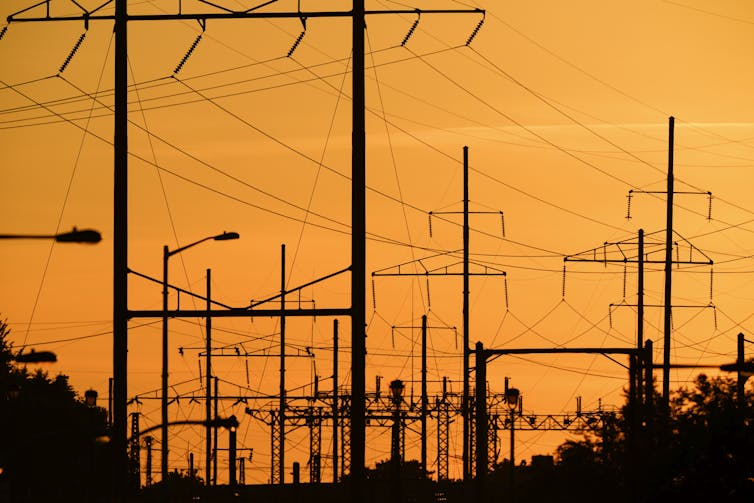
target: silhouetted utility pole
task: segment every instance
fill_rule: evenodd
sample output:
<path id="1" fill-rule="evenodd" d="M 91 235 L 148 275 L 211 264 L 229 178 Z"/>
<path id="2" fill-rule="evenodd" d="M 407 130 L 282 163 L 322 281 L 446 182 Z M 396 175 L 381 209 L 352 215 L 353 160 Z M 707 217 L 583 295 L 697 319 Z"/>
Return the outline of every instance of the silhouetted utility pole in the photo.
<path id="1" fill-rule="evenodd" d="M 504 399 L 490 405 L 486 390 L 487 360 L 493 356 L 517 354 L 602 354 L 606 356 L 614 354 L 622 354 L 628 356 L 630 360 L 629 383 L 635 382 L 635 361 L 639 358 L 646 358 L 645 350 L 637 348 L 567 348 L 507 349 L 485 349 L 480 341 L 475 348 L 477 385 L 476 396 L 476 414 L 477 444 L 487 442 L 490 410 L 493 406 L 506 405 L 501 414 L 492 414 L 494 421 L 498 422 L 500 417 L 509 417 L 509 421 L 503 421 L 502 429 L 510 429 L 511 434 L 510 499 L 514 498 L 514 485 L 513 480 L 515 467 L 514 434 L 515 429 L 530 430 L 586 430 L 597 431 L 611 415 L 598 411 L 594 413 L 582 413 L 580 403 L 580 397 L 577 401 L 577 412 L 574 416 L 567 415 L 558 417 L 554 415 L 540 416 L 532 414 L 522 415 L 520 397 L 516 389 L 512 400 L 508 395 L 507 379 Z M 486 501 L 485 480 L 489 468 L 486 449 L 476 448 L 476 501 Z M 638 476 L 638 457 L 633 457 L 629 469 Z M 637 408 L 643 408 L 635 393 L 632 397 L 632 405 Z M 635 445 L 636 438 L 629 438 L 630 444 Z M 637 387 L 631 385 L 634 394 Z M 501 428 L 495 423 L 496 430 Z M 649 367 L 652 367 L 650 355 Z M 637 433 L 634 428 L 631 433 Z M 651 382 L 647 387 L 651 389 Z M 517 407 L 519 412 L 514 413 Z"/>
<path id="2" fill-rule="evenodd" d="M 668 144 L 668 160 L 666 210 L 666 231 L 665 264 L 664 310 L 663 337 L 663 386 L 662 390 L 663 406 L 667 411 L 669 409 L 670 357 L 672 302 L 672 255 L 673 233 L 673 208 L 674 186 L 673 162 L 674 158 L 674 117 L 669 117 Z"/>
<path id="3" fill-rule="evenodd" d="M 623 298 L 620 302 L 609 304 L 610 314 L 615 307 L 637 307 L 637 337 L 636 348 L 641 349 L 644 344 L 644 311 L 646 307 L 660 307 L 667 309 L 664 304 L 645 305 L 644 298 L 645 264 L 666 264 L 666 258 L 661 260 L 650 258 L 667 247 L 665 242 L 653 239 L 659 232 L 649 234 L 645 236 L 644 229 L 639 229 L 637 239 L 631 239 L 615 242 L 606 242 L 600 247 L 564 257 L 564 280 L 563 293 L 565 297 L 565 262 L 590 262 L 608 264 L 624 264 Z M 681 237 L 679 241 L 674 243 L 678 253 L 678 258 L 671 261 L 671 265 L 712 265 L 712 260 L 697 248 Z M 637 304 L 626 302 L 626 264 L 638 263 Z M 635 384 L 638 396 L 642 396 L 642 359 L 638 358 L 636 363 L 637 368 Z M 683 253 L 684 257 L 688 256 L 688 260 L 680 259 L 680 249 L 684 245 L 687 249 L 689 254 Z M 710 304 L 702 306 L 678 305 L 674 307 L 714 307 Z"/>
<path id="4" fill-rule="evenodd" d="M 140 434 L 139 413 L 135 412 L 131 414 L 131 439 L 129 449 L 129 468 L 131 479 L 131 486 L 136 490 L 138 490 L 140 486 Z"/>
<path id="5" fill-rule="evenodd" d="M 205 431 L 205 485 L 209 487 L 211 483 L 212 439 L 213 433 L 211 425 L 212 415 L 211 399 L 212 379 L 212 368 L 211 364 L 212 348 L 211 323 L 212 317 L 207 315 L 205 323 L 206 334 L 205 355 L 205 361 L 206 365 L 205 370 L 205 418 L 206 422 Z M 212 308 L 211 297 L 211 270 L 207 268 L 206 287 L 206 293 L 207 313 L 210 313 Z"/>
<path id="6" fill-rule="evenodd" d="M 364 39 L 366 15 L 391 14 L 417 15 L 426 14 L 485 14 L 482 9 L 404 9 L 365 11 L 364 0 L 354 0 L 351 11 L 273 12 L 258 12 L 264 5 L 236 12 L 206 1 L 198 2 L 201 12 L 192 12 L 179 2 L 178 11 L 173 13 L 128 15 L 128 0 L 109 0 L 92 11 L 75 4 L 84 12 L 66 16 L 50 16 L 49 2 L 38 2 L 8 17 L 8 23 L 27 22 L 82 21 L 87 27 L 90 22 L 102 20 L 114 21 L 115 45 L 114 80 L 114 244 L 113 267 L 113 360 L 114 396 L 113 415 L 114 495 L 121 500 L 127 499 L 126 485 L 127 477 L 127 322 L 129 317 L 137 317 L 138 313 L 129 310 L 127 302 L 128 184 L 128 51 L 128 22 L 140 21 L 196 20 L 203 24 L 208 20 L 235 19 L 304 19 L 346 17 L 352 20 L 353 87 L 352 94 L 352 202 L 351 285 L 352 305 L 343 313 L 351 316 L 352 357 L 351 460 L 352 501 L 360 502 L 364 500 L 365 464 L 365 346 L 366 206 L 365 201 L 366 176 L 365 132 Z M 107 4 L 115 4 L 114 14 L 99 14 Z M 468 46 L 479 30 L 482 20 L 467 41 Z M 143 317 L 162 317 L 161 310 Z M 193 46 L 184 57 L 183 63 L 192 52 Z M 404 38 L 404 45 L 411 33 Z M 34 15 L 41 10 L 43 15 Z"/>
<path id="7" fill-rule="evenodd" d="M 629 366 L 630 372 L 629 391 L 630 415 L 627 419 L 629 428 L 629 455 L 633 459 L 629 468 L 634 481 L 631 486 L 634 501 L 640 501 L 641 497 L 639 493 L 641 489 L 638 461 L 645 455 L 642 451 L 646 445 L 644 438 L 649 434 L 649 426 L 643 429 L 643 425 L 647 424 L 652 420 L 648 416 L 651 407 L 641 402 L 645 400 L 651 400 L 653 389 L 651 378 L 652 374 L 652 355 L 647 356 L 644 347 L 644 307 L 662 307 L 667 311 L 667 305 L 645 305 L 644 296 L 645 264 L 666 264 L 667 256 L 662 261 L 650 258 L 666 248 L 668 243 L 652 239 L 658 232 L 646 236 L 641 228 L 638 232 L 638 239 L 629 239 L 617 242 L 605 242 L 601 247 L 564 257 L 564 282 L 563 293 L 565 297 L 565 262 L 593 262 L 607 264 L 624 264 L 623 299 L 618 303 L 611 303 L 609 307 L 611 320 L 614 307 L 637 307 L 637 330 L 636 353 L 630 356 Z M 626 302 L 626 266 L 629 262 L 638 264 L 637 304 Z M 675 259 L 670 264 L 712 265 L 712 260 L 684 239 L 683 244 L 688 246 L 688 260 Z M 643 369 L 648 358 L 650 366 L 645 376 Z M 709 304 L 704 306 L 686 306 L 678 305 L 674 307 L 714 307 Z M 678 250 L 681 246 L 681 242 L 674 244 Z M 649 386 L 645 393 L 644 386 Z M 647 433 L 641 436 L 642 430 Z"/>
<path id="8" fill-rule="evenodd" d="M 422 263 L 422 259 L 379 270 L 372 273 L 372 277 L 385 276 L 456 276 L 461 275 L 463 279 L 463 305 L 462 309 L 463 319 L 463 396 L 461 405 L 463 421 L 463 471 L 464 481 L 468 480 L 472 472 L 471 447 L 473 442 L 470 424 L 471 409 L 469 409 L 470 387 L 469 383 L 470 369 L 469 361 L 472 350 L 470 346 L 470 321 L 469 298 L 470 294 L 469 283 L 471 276 L 506 276 L 506 272 L 484 265 L 474 264 L 482 268 L 482 272 L 470 272 L 469 247 L 469 213 L 502 215 L 502 211 L 494 212 L 469 212 L 469 182 L 468 175 L 469 171 L 468 146 L 463 146 L 463 211 L 459 213 L 463 215 L 462 235 L 463 239 L 463 256 L 461 273 L 451 271 L 447 266 L 431 270 L 427 270 Z M 419 264 L 425 272 L 405 272 L 401 269 L 410 264 Z M 431 222 L 433 216 L 448 214 L 457 214 L 460 212 L 429 212 L 430 236 L 432 232 Z"/>
<path id="9" fill-rule="evenodd" d="M 285 464 L 285 409 L 286 405 L 285 374 L 285 359 L 286 347 L 285 343 L 286 335 L 285 301 L 286 287 L 285 248 L 284 243 L 281 247 L 281 264 L 280 315 L 280 364 L 279 377 L 280 381 L 279 388 L 279 418 L 280 424 L 278 428 L 280 441 L 279 460 L 278 458 L 279 465 L 278 469 L 279 477 L 279 483 L 284 484 Z"/>
<path id="10" fill-rule="evenodd" d="M 212 459 L 213 463 L 212 478 L 212 485 L 217 485 L 217 476 L 218 468 L 217 464 L 218 460 L 217 458 L 218 446 L 218 430 L 216 424 L 213 429 L 213 452 Z M 214 387 L 214 419 L 218 419 L 219 405 L 219 377 L 213 375 Z"/>
<path id="11" fill-rule="evenodd" d="M 488 440 L 488 428 L 489 424 L 487 412 L 487 384 L 486 357 L 482 342 L 477 342 L 475 347 L 476 363 L 476 395 L 475 399 L 476 435 L 476 501 L 481 502 L 486 502 L 486 479 L 488 468 L 488 450 L 486 447 Z"/>
<path id="12" fill-rule="evenodd" d="M 740 409 L 743 409 L 745 402 L 745 394 L 744 385 L 748 376 L 745 376 L 743 370 L 743 366 L 745 362 L 745 355 L 744 346 L 745 338 L 743 333 L 739 333 L 737 337 L 737 363 L 738 367 L 737 372 L 737 402 Z"/>
<path id="13" fill-rule="evenodd" d="M 674 117 L 669 117 L 667 187 L 666 192 L 652 191 L 629 191 L 628 199 L 629 203 L 627 218 L 630 218 L 630 202 L 633 194 L 665 194 L 666 200 L 665 256 L 664 265 L 664 301 L 663 306 L 664 310 L 663 331 L 663 383 L 662 392 L 663 406 L 667 412 L 669 407 L 671 338 L 672 324 L 672 265 L 678 262 L 673 260 L 674 233 L 673 221 L 674 201 L 674 194 L 685 194 L 704 195 L 709 198 L 708 219 L 711 219 L 711 207 L 712 195 L 710 191 L 704 192 L 697 191 L 685 192 L 674 191 Z M 709 260 L 710 266 L 713 261 Z"/>
<path id="14" fill-rule="evenodd" d="M 338 361 L 339 342 L 338 333 L 338 319 L 333 320 L 333 380 L 332 417 L 333 421 L 332 442 L 333 476 L 333 483 L 338 483 L 338 460 L 339 444 L 338 439 L 339 417 Z"/>
<path id="15" fill-rule="evenodd" d="M 153 482 L 152 475 L 152 443 L 153 439 L 150 435 L 145 437 L 145 442 L 147 450 L 146 471 L 145 486 L 151 486 Z"/>
<path id="16" fill-rule="evenodd" d="M 428 408 L 427 385 L 427 315 L 422 315 L 422 337 L 421 360 L 421 464 L 422 474 L 426 476 L 427 472 L 427 422 Z"/>

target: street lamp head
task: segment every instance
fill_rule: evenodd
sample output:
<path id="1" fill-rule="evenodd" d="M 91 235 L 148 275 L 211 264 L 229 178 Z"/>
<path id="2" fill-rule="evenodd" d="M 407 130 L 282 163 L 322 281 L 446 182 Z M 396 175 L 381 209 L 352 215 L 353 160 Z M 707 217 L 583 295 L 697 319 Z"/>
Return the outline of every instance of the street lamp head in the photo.
<path id="1" fill-rule="evenodd" d="M 57 242 L 66 242 L 85 243 L 94 244 L 101 241 L 101 235 L 98 231 L 90 229 L 78 230 L 75 226 L 71 232 L 58 234 L 54 236 Z"/>
<path id="2" fill-rule="evenodd" d="M 398 379 L 391 381 L 390 386 L 389 385 L 394 401 L 399 402 L 401 399 L 405 386 L 402 380 Z"/>
<path id="3" fill-rule="evenodd" d="M 223 233 L 213 237 L 213 239 L 218 241 L 227 240 L 239 239 L 240 235 L 236 232 L 223 232 Z"/>
<path id="4" fill-rule="evenodd" d="M 510 410 L 514 410 L 518 405 L 520 394 L 519 390 L 516 388 L 508 388 L 505 393 L 505 399 L 506 403 Z"/>
<path id="5" fill-rule="evenodd" d="M 26 353 L 20 353 L 12 359 L 18 363 L 53 363 L 57 361 L 57 357 L 55 353 L 48 351 L 40 351 L 38 352 L 33 349 Z"/>
<path id="6" fill-rule="evenodd" d="M 728 372 L 736 372 L 740 371 L 744 375 L 748 377 L 754 375 L 754 361 L 749 360 L 742 363 L 735 363 L 720 365 L 720 370 Z"/>

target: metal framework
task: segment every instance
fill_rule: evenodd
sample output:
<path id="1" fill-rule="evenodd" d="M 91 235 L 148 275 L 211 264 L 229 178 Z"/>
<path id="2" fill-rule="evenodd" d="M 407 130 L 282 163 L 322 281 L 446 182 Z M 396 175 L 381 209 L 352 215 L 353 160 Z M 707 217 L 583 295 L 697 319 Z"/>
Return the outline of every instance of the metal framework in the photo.
<path id="1" fill-rule="evenodd" d="M 139 419 L 140 413 L 136 412 L 131 413 L 131 437 L 129 448 L 129 473 L 133 485 L 138 488 L 140 484 L 140 426 Z"/>
<path id="2" fill-rule="evenodd" d="M 351 199 L 352 203 L 351 278 L 351 307 L 338 311 L 351 317 L 351 352 L 353 399 L 351 410 L 352 474 L 351 500 L 357 502 L 364 500 L 365 422 L 364 408 L 366 343 L 364 330 L 366 314 L 365 304 L 366 248 L 366 159 L 364 56 L 365 20 L 367 15 L 392 14 L 485 14 L 482 9 L 409 9 L 366 11 L 363 0 L 353 0 L 353 9 L 346 11 L 324 11 L 266 12 L 258 10 L 268 5 L 269 1 L 245 10 L 233 10 L 205 0 L 198 0 L 199 12 L 190 12 L 178 1 L 177 11 L 158 14 L 129 14 L 127 0 L 108 0 L 90 11 L 73 1 L 82 13 L 68 16 L 52 16 L 50 7 L 53 0 L 42 0 L 9 16 L 8 23 L 27 22 L 80 21 L 87 27 L 90 22 L 104 20 L 114 22 L 115 39 L 114 180 L 113 325 L 113 420 L 114 480 L 113 493 L 118 499 L 127 500 L 128 458 L 127 431 L 128 317 L 141 317 L 137 312 L 129 312 L 128 301 L 128 22 L 140 21 L 198 20 L 204 29 L 208 20 L 233 19 L 304 19 L 341 17 L 350 19 L 352 28 L 353 78 Z M 100 14 L 103 8 L 114 6 L 114 14 Z M 468 45 L 479 30 L 482 20 L 468 39 Z M 165 315 L 164 311 L 144 315 L 157 318 Z M 309 316 L 320 314 L 313 309 Z M 272 315 L 286 316 L 278 311 Z M 201 316 L 212 316 L 208 311 Z"/>
<path id="3" fill-rule="evenodd" d="M 438 481 L 447 480 L 449 479 L 448 463 L 449 459 L 449 454 L 450 406 L 444 395 L 436 400 L 437 418 L 437 477 Z"/>
<path id="4" fill-rule="evenodd" d="M 309 461 L 310 471 L 310 483 L 318 484 L 321 480 L 321 447 L 322 425 L 322 407 L 310 407 L 309 418 L 310 444 L 310 457 Z"/>

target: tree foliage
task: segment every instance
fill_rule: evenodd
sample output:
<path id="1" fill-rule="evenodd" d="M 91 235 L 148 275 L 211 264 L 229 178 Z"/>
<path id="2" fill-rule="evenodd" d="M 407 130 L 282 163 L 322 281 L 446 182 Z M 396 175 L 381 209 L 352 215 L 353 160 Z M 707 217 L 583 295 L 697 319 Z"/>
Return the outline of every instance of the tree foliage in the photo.
<path id="1" fill-rule="evenodd" d="M 98 407 L 88 407 L 72 388 L 66 375 L 51 377 L 41 369 L 32 370 L 15 363 L 12 344 L 8 340 L 9 330 L 5 322 L 0 322 L 0 387 L 2 391 L 0 402 L 0 416 L 3 420 L 0 430 L 0 462 L 2 466 L 2 490 L 15 501 L 103 501 L 110 497 L 108 479 L 108 444 L 101 440 L 107 438 L 106 410 Z"/>
<path id="2" fill-rule="evenodd" d="M 700 373 L 691 385 L 680 389 L 672 394 L 668 413 L 655 407 L 655 414 L 636 432 L 636 443 L 632 444 L 628 434 L 630 425 L 626 420 L 633 411 L 628 405 L 624 407 L 622 417 L 615 423 L 615 427 L 582 439 L 569 441 L 559 446 L 556 457 L 558 472 L 567 476 L 572 491 L 565 490 L 565 501 L 577 500 L 569 497 L 574 490 L 580 494 L 579 500 L 584 501 L 585 488 L 594 486 L 595 481 L 609 481 L 619 490 L 614 500 L 629 501 L 638 497 L 642 501 L 754 501 L 754 437 L 749 433 L 754 417 L 754 396 L 750 390 L 746 393 L 741 407 L 737 400 L 735 380 L 727 377 L 711 377 Z"/>

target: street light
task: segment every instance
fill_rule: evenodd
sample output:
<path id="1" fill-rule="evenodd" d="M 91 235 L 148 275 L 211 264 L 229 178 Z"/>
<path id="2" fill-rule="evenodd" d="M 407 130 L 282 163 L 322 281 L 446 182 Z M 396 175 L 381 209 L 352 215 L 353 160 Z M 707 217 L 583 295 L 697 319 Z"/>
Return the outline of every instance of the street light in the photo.
<path id="1" fill-rule="evenodd" d="M 220 234 L 206 237 L 174 250 L 169 250 L 168 246 L 164 244 L 163 251 L 163 301 L 162 340 L 161 411 L 161 452 L 162 456 L 161 461 L 161 474 L 163 482 L 167 479 L 168 471 L 168 402 L 167 398 L 168 392 L 168 302 L 168 259 L 173 256 L 199 244 L 210 240 L 221 241 L 238 239 L 241 236 L 236 232 L 224 232 Z"/>
<path id="2" fill-rule="evenodd" d="M 510 462 L 509 485 L 510 502 L 514 502 L 515 484 L 515 429 L 515 411 L 520 402 L 520 391 L 516 388 L 507 388 L 505 391 L 505 400 L 510 412 Z M 507 377 L 506 379 L 506 386 L 507 384 Z"/>
<path id="3" fill-rule="evenodd" d="M 90 229 L 79 230 L 74 226 L 71 232 L 48 235 L 22 234 L 0 234 L 0 239 L 53 239 L 57 242 L 72 243 L 83 243 L 94 244 L 101 241 L 101 235 L 98 231 Z"/>
<path id="4" fill-rule="evenodd" d="M 41 351 L 37 352 L 32 348 L 29 353 L 23 353 L 21 352 L 10 359 L 18 363 L 53 363 L 57 361 L 57 357 L 56 354 L 50 351 Z"/>

